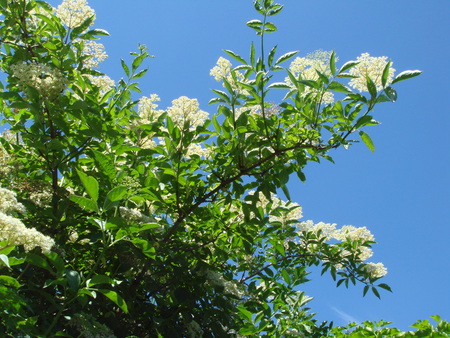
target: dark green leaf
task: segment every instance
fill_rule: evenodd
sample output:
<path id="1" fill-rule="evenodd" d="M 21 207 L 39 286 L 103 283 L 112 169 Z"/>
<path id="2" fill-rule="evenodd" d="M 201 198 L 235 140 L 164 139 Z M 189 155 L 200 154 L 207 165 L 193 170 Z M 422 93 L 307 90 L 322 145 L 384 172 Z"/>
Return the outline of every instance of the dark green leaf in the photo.
<path id="1" fill-rule="evenodd" d="M 350 93 L 352 92 L 352 90 L 343 84 L 340 83 L 336 81 L 332 81 L 328 86 L 328 89 L 331 90 L 339 92 Z"/>
<path id="2" fill-rule="evenodd" d="M 269 53 L 268 58 L 268 66 L 270 67 L 272 66 L 276 51 L 277 47 L 276 44 L 271 50 Z"/>
<path id="3" fill-rule="evenodd" d="M 78 290 L 81 282 L 81 278 L 79 273 L 77 271 L 73 270 L 66 270 L 66 278 L 68 282 L 69 287 L 73 289 L 74 290 Z"/>
<path id="4" fill-rule="evenodd" d="M 329 63 L 330 68 L 332 76 L 333 74 L 333 77 L 336 73 L 335 58 L 335 53 L 333 50 L 332 52 Z"/>
<path id="5" fill-rule="evenodd" d="M 340 69 L 338 73 L 339 74 L 340 74 L 352 68 L 358 64 L 360 62 L 356 61 L 349 61 L 345 63 Z"/>
<path id="6" fill-rule="evenodd" d="M 128 313 L 128 310 L 127 305 L 124 299 L 116 292 L 111 290 L 105 289 L 97 289 L 96 291 L 100 292 L 116 304 L 120 309 L 126 313 Z"/>
<path id="7" fill-rule="evenodd" d="M 395 102 L 397 99 L 397 94 L 395 90 L 391 87 L 386 87 L 384 90 L 385 93 L 389 99 L 393 102 Z"/>
<path id="8" fill-rule="evenodd" d="M 103 275 L 95 275 L 89 280 L 87 282 L 88 287 L 99 284 L 108 284 L 113 285 L 116 283 L 115 280 L 107 276 Z"/>
<path id="9" fill-rule="evenodd" d="M 68 198 L 70 198 L 70 200 L 76 203 L 81 207 L 89 211 L 94 211 L 98 213 L 99 211 L 98 206 L 96 202 L 83 196 L 72 195 Z"/>
<path id="10" fill-rule="evenodd" d="M 409 71 L 404 71 L 397 75 L 392 82 L 392 84 L 405 80 L 418 76 L 422 73 L 422 71 L 416 70 L 407 70 Z"/>
<path id="11" fill-rule="evenodd" d="M 128 78 L 130 76 L 130 72 L 129 67 L 128 67 L 123 59 L 121 59 L 121 64 L 124 71 Z"/>
<path id="12" fill-rule="evenodd" d="M 285 53 L 285 54 L 280 57 L 279 57 L 275 63 L 275 65 L 277 65 L 284 62 L 288 60 L 294 56 L 299 52 L 297 51 L 293 51 L 291 52 Z"/>
<path id="13" fill-rule="evenodd" d="M 230 50 L 224 50 L 224 52 L 236 60 L 246 65 L 247 64 L 246 60 L 236 53 Z"/>
<path id="14" fill-rule="evenodd" d="M 85 189 L 88 194 L 92 199 L 95 203 L 98 199 L 98 195 L 99 187 L 98 181 L 93 177 L 88 176 L 83 172 L 76 169 L 76 170 Z"/>
<path id="15" fill-rule="evenodd" d="M 392 63 L 390 60 L 386 65 L 383 71 L 382 78 L 382 83 L 383 89 L 386 86 L 388 77 L 389 77 L 389 71 L 392 64 Z"/>

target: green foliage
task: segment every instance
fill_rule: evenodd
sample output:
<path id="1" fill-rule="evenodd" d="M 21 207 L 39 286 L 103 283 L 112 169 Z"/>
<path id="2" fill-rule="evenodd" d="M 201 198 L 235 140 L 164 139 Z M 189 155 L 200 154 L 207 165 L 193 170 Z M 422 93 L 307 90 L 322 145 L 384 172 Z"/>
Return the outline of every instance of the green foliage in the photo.
<path id="1" fill-rule="evenodd" d="M 370 150 L 374 152 L 374 145 L 365 128 L 379 123 L 372 118 L 375 104 L 396 100 L 397 95 L 391 84 L 420 75 L 418 71 L 403 72 L 391 81 L 390 62 L 384 67 L 380 85 L 369 76 L 362 77 L 369 94 L 357 93 L 342 80 L 358 78 L 350 73 L 359 63 L 351 60 L 339 68 L 333 51 L 321 68 L 313 68 L 310 75 L 283 66 L 298 53 L 288 52 L 278 56 L 276 46 L 266 53 L 263 35 L 277 31 L 276 25 L 266 19 L 280 13 L 284 7 L 270 0 L 254 0 L 255 10 L 263 17 L 246 23 L 260 38 L 259 53 L 252 42 L 248 59 L 230 50 L 225 51 L 239 66 L 224 65 L 219 79 L 224 88 L 213 90 L 217 113 L 207 118 L 192 99 L 181 97 L 166 111 L 156 110 L 155 98 L 133 99 L 140 91 L 137 80 L 147 73 L 142 67 L 150 56 L 144 45 L 133 52 L 130 64 L 120 60 L 125 77 L 113 85 L 95 68 L 102 55 L 88 50 L 106 31 L 91 28 L 95 17 L 88 10 L 81 22 L 75 23 L 43 1 L 0 1 L 2 17 L 0 24 L 1 65 L 7 76 L 0 93 L 3 122 L 10 130 L 2 139 L 2 157 L 8 160 L 1 167 L 0 186 L 16 193 L 27 210 L 22 214 L 7 215 L 54 240 L 55 244 L 50 252 L 6 241 L 0 243 L 1 274 L 0 279 L 0 331 L 3 336 L 82 336 L 195 337 L 304 335 L 310 337 L 351 334 L 362 337 L 385 325 L 372 323 L 333 329 L 329 323 L 318 324 L 307 306 L 310 298 L 300 290 L 312 267 L 319 266 L 341 285 L 361 283 L 379 298 L 379 288 L 390 291 L 386 283 L 377 284 L 383 273 L 365 261 L 363 255 L 374 243 L 373 239 L 355 238 L 337 231 L 334 243 L 324 227 L 299 222 L 301 208 L 295 203 L 281 201 L 275 194 L 280 190 L 290 199 L 287 184 L 293 173 L 305 181 L 304 168 L 310 161 L 331 160 L 330 150 L 355 143 L 350 137 L 357 132 Z M 267 102 L 270 90 L 285 90 L 285 99 L 278 104 Z M 415 324 L 418 332 L 431 332 L 436 329 L 426 321 Z M 284 71 L 289 81 L 272 82 L 274 71 Z M 327 103 L 326 96 L 333 92 L 345 94 L 343 99 Z M 436 317 L 439 332 L 448 332 L 448 324 Z M 394 329 L 382 328 L 379 334 L 398 334 Z"/>

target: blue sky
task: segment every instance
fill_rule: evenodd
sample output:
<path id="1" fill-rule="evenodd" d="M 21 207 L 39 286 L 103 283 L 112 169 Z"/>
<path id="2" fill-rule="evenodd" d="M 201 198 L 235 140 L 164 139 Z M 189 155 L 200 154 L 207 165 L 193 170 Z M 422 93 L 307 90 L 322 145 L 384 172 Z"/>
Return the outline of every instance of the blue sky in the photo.
<path id="1" fill-rule="evenodd" d="M 302 56 L 319 49 L 336 51 L 341 64 L 366 52 L 374 56 L 387 56 L 393 60 L 397 74 L 402 70 L 419 69 L 425 72 L 419 77 L 396 85 L 399 96 L 397 103 L 385 103 L 376 108 L 375 118 L 383 123 L 366 130 L 375 142 L 376 150 L 374 154 L 362 145 L 353 146 L 349 151 L 339 150 L 332 153 L 336 163 L 309 164 L 306 183 L 299 183 L 294 176 L 289 184 L 294 200 L 303 206 L 304 219 L 336 223 L 342 225 L 367 226 L 374 234 L 378 242 L 372 262 L 384 262 L 389 272 L 384 281 L 393 287 L 393 293 L 383 292 L 381 301 L 371 294 L 362 299 L 362 287 L 336 288 L 330 277 L 312 274 L 312 282 L 305 284 L 305 292 L 316 298 L 309 304 L 319 320 L 332 320 L 339 325 L 351 320 L 389 320 L 403 330 L 417 320 L 437 314 L 450 321 L 450 170 L 450 106 L 447 101 L 450 95 L 450 19 L 450 0 L 394 0 L 365 1 L 357 0 L 280 0 L 286 9 L 273 19 L 280 31 L 268 37 L 267 46 L 278 44 L 279 54 L 298 49 Z M 251 40 L 258 40 L 253 31 L 245 26 L 246 22 L 257 17 L 250 0 L 165 0 L 134 0 L 126 3 L 122 0 L 90 0 L 89 4 L 97 11 L 96 27 L 106 29 L 112 36 L 102 39 L 110 58 L 102 65 L 102 70 L 116 80 L 121 77 L 120 58 L 127 59 L 130 51 L 136 51 L 138 43 L 145 44 L 155 57 L 148 64 L 151 71 L 140 81 L 143 94 L 157 93 L 161 98 L 161 108 L 170 105 L 171 100 L 183 95 L 198 99 L 202 109 L 213 113 L 214 107 L 206 105 L 213 95 L 210 89 L 220 86 L 208 74 L 225 48 L 247 56 Z M 50 1 L 55 6 L 59 1 Z"/>

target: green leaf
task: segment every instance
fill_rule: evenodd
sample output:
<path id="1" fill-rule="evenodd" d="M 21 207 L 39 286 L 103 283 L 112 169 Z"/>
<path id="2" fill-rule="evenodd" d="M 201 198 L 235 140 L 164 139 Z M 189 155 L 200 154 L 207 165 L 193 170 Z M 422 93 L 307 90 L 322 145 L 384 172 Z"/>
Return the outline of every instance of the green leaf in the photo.
<path id="1" fill-rule="evenodd" d="M 391 87 L 386 87 L 384 90 L 385 93 L 388 98 L 393 102 L 395 102 L 397 99 L 397 94 L 395 90 Z"/>
<path id="2" fill-rule="evenodd" d="M 333 74 L 333 77 L 336 73 L 335 57 L 335 53 L 333 50 L 332 52 L 329 63 L 330 68 L 332 76 Z"/>
<path id="3" fill-rule="evenodd" d="M 347 93 L 351 93 L 352 91 L 352 90 L 343 84 L 336 81 L 333 81 L 328 85 L 328 89 L 331 90 L 339 92 Z"/>
<path id="4" fill-rule="evenodd" d="M 370 288 L 370 285 L 365 285 L 363 291 L 363 298 L 365 296 Z"/>
<path id="5" fill-rule="evenodd" d="M 275 65 L 277 65 L 284 62 L 288 60 L 294 56 L 299 52 L 297 51 L 293 51 L 291 52 L 285 53 L 285 54 L 280 57 L 279 57 L 275 63 Z"/>
<path id="6" fill-rule="evenodd" d="M 392 82 L 392 84 L 405 80 L 418 76 L 423 73 L 421 72 L 423 71 L 415 70 L 406 70 L 408 71 L 404 71 L 397 75 Z"/>
<path id="7" fill-rule="evenodd" d="M 104 154 L 98 151 L 94 150 L 93 151 L 94 157 L 98 166 L 102 171 L 110 180 L 112 182 L 116 177 L 116 170 L 113 162 Z"/>
<path id="8" fill-rule="evenodd" d="M 92 199 L 95 203 L 98 199 L 98 195 L 99 187 L 98 181 L 93 177 L 88 176 L 84 173 L 83 172 L 76 169 L 76 170 L 85 189 L 88 194 Z"/>
<path id="9" fill-rule="evenodd" d="M 79 273 L 77 271 L 73 270 L 66 270 L 66 278 L 68 282 L 69 287 L 74 290 L 78 290 L 80 286 L 81 282 L 81 277 Z"/>
<path id="10" fill-rule="evenodd" d="M 107 194 L 104 204 L 104 208 L 105 210 L 109 210 L 119 204 L 114 202 L 118 202 L 123 199 L 125 195 L 126 195 L 128 190 L 126 187 L 122 186 L 118 186 L 110 190 Z"/>
<path id="11" fill-rule="evenodd" d="M 96 275 L 86 282 L 87 286 L 90 287 L 94 285 L 101 284 L 108 284 L 112 285 L 116 284 L 116 281 L 113 279 L 107 276 L 103 275 Z"/>
<path id="12" fill-rule="evenodd" d="M 384 283 L 380 283 L 382 284 L 378 284 L 377 286 L 384 289 L 385 290 L 390 291 L 388 292 L 392 292 L 392 291 L 389 285 L 388 285 Z"/>
<path id="13" fill-rule="evenodd" d="M 264 26 L 264 32 L 270 33 L 273 32 L 277 31 L 277 27 L 272 23 L 270 22 L 266 22 Z"/>
<path id="14" fill-rule="evenodd" d="M 149 241 L 144 240 L 142 239 L 136 238 L 131 241 L 138 249 L 139 247 L 143 253 L 143 254 L 150 258 L 154 259 L 156 256 L 155 252 L 156 252 L 155 248 L 151 245 Z"/>
<path id="15" fill-rule="evenodd" d="M 28 253 L 26 256 L 26 261 L 34 265 L 42 268 L 48 271 L 52 274 L 55 275 L 54 271 L 46 259 L 38 255 L 32 253 Z"/>
<path id="16" fill-rule="evenodd" d="M 276 51 L 277 47 L 276 44 L 271 50 L 269 53 L 268 58 L 268 64 L 270 68 L 272 66 Z"/>
<path id="17" fill-rule="evenodd" d="M 0 259 L 9 269 L 10 267 L 9 260 L 8 256 L 4 255 L 5 254 L 0 254 Z"/>
<path id="18" fill-rule="evenodd" d="M 21 284 L 14 278 L 10 276 L 2 275 L 0 275 L 0 284 L 6 286 L 17 288 L 21 287 Z"/>
<path id="19" fill-rule="evenodd" d="M 65 268 L 65 264 L 63 259 L 55 252 L 51 252 L 47 254 L 46 255 L 46 256 L 52 263 L 56 269 L 57 271 L 57 273 L 60 277 L 63 273 Z"/>
<path id="20" fill-rule="evenodd" d="M 130 78 L 130 72 L 129 67 L 128 67 L 123 59 L 121 59 L 121 64 L 124 71 L 128 78 L 129 76 Z"/>
<path id="21" fill-rule="evenodd" d="M 256 20 L 251 20 L 246 23 L 247 26 L 254 29 L 259 31 L 263 25 L 263 22 L 255 19 Z"/>
<path id="22" fill-rule="evenodd" d="M 349 61 L 345 63 L 340 69 L 338 73 L 339 74 L 340 74 L 352 68 L 358 64 L 360 62 L 356 61 Z"/>
<path id="23" fill-rule="evenodd" d="M 116 304 L 120 309 L 126 313 L 128 313 L 128 308 L 126 303 L 124 299 L 116 292 L 111 290 L 105 289 L 97 289 L 96 291 L 100 292 Z"/>
<path id="24" fill-rule="evenodd" d="M 380 299 L 381 299 L 380 295 L 378 291 L 375 287 L 372 287 L 372 291 L 375 296 Z"/>
<path id="25" fill-rule="evenodd" d="M 359 134 L 362 140 L 367 147 L 373 152 L 375 151 L 375 148 L 372 140 L 368 134 L 363 131 L 359 131 Z"/>
<path id="26" fill-rule="evenodd" d="M 148 69 L 147 67 L 146 69 L 144 69 L 134 74 L 131 78 L 132 79 L 137 79 L 142 77 L 147 73 Z"/>
<path id="27" fill-rule="evenodd" d="M 230 50 L 224 50 L 224 52 L 236 60 L 246 65 L 247 65 L 247 64 L 246 60 L 236 53 Z"/>
<path id="28" fill-rule="evenodd" d="M 88 198 L 82 196 L 72 195 L 68 198 L 72 201 L 76 203 L 81 207 L 89 211 L 94 211 L 98 213 L 99 211 L 98 206 L 96 202 Z"/>
<path id="29" fill-rule="evenodd" d="M 371 99 L 374 99 L 377 95 L 377 91 L 376 86 L 372 79 L 368 76 L 366 76 L 366 81 L 368 90 L 371 96 Z"/>
<path id="30" fill-rule="evenodd" d="M 283 10 L 284 6 L 279 4 L 275 4 L 271 6 L 269 12 L 268 10 L 266 16 L 273 16 L 279 13 Z"/>
<path id="31" fill-rule="evenodd" d="M 276 82 L 278 83 L 273 83 L 268 86 L 267 88 L 275 88 L 288 89 L 292 88 L 290 86 L 283 82 Z"/>
<path id="32" fill-rule="evenodd" d="M 253 41 L 251 44 L 250 55 L 250 61 L 252 66 L 255 66 L 255 49 Z"/>
<path id="33" fill-rule="evenodd" d="M 386 65 L 383 71 L 382 78 L 382 86 L 384 87 L 386 86 L 387 80 L 389 76 L 389 71 L 392 64 L 392 63 L 390 60 Z"/>

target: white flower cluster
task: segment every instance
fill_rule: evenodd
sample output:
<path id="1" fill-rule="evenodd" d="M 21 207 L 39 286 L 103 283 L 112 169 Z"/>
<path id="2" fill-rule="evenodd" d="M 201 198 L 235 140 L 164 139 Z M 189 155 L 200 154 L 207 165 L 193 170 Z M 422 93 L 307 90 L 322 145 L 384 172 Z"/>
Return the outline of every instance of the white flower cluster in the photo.
<path id="1" fill-rule="evenodd" d="M 3 188 L 0 188 L 0 242 L 6 242 L 6 246 L 16 246 L 23 245 L 25 250 L 27 252 L 39 246 L 45 254 L 50 251 L 54 244 L 54 240 L 49 237 L 44 235 L 35 229 L 33 228 L 28 228 L 17 218 L 13 216 L 17 212 L 24 212 L 25 210 L 24 206 L 17 201 L 15 193 Z"/>
<path id="2" fill-rule="evenodd" d="M 115 82 L 109 76 L 105 75 L 96 76 L 90 75 L 88 75 L 90 74 L 86 75 L 94 86 L 96 86 L 100 88 L 100 92 L 102 95 L 106 93 L 110 90 L 115 86 Z"/>
<path id="3" fill-rule="evenodd" d="M 91 40 L 89 41 L 85 41 L 83 45 L 82 55 L 86 57 L 84 61 L 84 66 L 89 69 L 92 69 L 98 67 L 100 63 L 107 59 L 108 55 L 106 54 L 104 45 Z"/>
<path id="4" fill-rule="evenodd" d="M 194 129 L 198 126 L 203 125 L 206 120 L 209 116 L 208 113 L 199 109 L 199 104 L 197 99 L 191 99 L 185 96 L 181 96 L 181 97 L 172 101 L 172 106 L 167 109 L 167 114 L 178 127 L 183 128 L 184 124 L 188 122 L 190 129 Z"/>
<path id="5" fill-rule="evenodd" d="M 17 201 L 16 197 L 16 193 L 4 188 L 0 188 L 0 211 L 6 214 L 13 215 L 17 215 L 17 213 L 23 213 L 25 212 L 25 208 L 22 204 Z"/>
<path id="6" fill-rule="evenodd" d="M 261 207 L 266 210 L 269 216 L 269 222 L 280 222 L 284 226 L 289 224 L 302 218 L 302 207 L 298 204 L 294 202 L 288 202 L 284 201 L 277 197 L 277 195 L 272 193 L 269 201 L 262 192 L 258 192 L 258 198 L 257 207 Z M 253 195 L 256 193 L 250 190 L 249 195 Z"/>
<path id="7" fill-rule="evenodd" d="M 142 97 L 139 101 L 138 109 L 138 113 L 140 118 L 140 124 L 148 124 L 156 121 L 159 117 L 165 111 L 161 110 L 157 110 L 159 104 L 155 103 L 160 101 L 160 97 L 156 94 L 151 94 L 150 97 Z"/>
<path id="8" fill-rule="evenodd" d="M 321 238 L 325 238 L 326 240 L 330 240 L 335 237 L 336 231 L 336 224 L 333 224 L 321 222 L 314 224 L 314 222 L 310 220 L 308 220 L 297 224 L 297 226 L 298 232 L 300 236 L 305 232 L 309 232 L 314 233 L 317 237 Z"/>
<path id="9" fill-rule="evenodd" d="M 374 83 L 378 91 L 383 88 L 382 82 L 382 78 L 383 72 L 388 62 L 386 57 L 371 57 L 368 53 L 364 53 L 355 60 L 359 62 L 356 66 L 350 69 L 349 74 L 357 77 L 350 80 L 349 85 L 354 88 L 362 92 L 368 92 L 367 83 L 366 77 L 369 77 Z M 388 86 L 392 81 L 394 75 L 395 69 L 391 67 L 389 69 L 388 77 L 386 85 Z"/>
<path id="10" fill-rule="evenodd" d="M 214 77 L 216 81 L 220 82 L 221 81 L 225 80 L 231 85 L 232 89 L 236 91 L 240 94 L 246 95 L 249 93 L 236 82 L 231 73 L 232 65 L 230 61 L 226 58 L 220 57 L 217 62 L 215 66 L 210 70 L 210 75 Z M 245 79 L 244 75 L 238 71 L 235 70 L 236 80 L 243 82 Z"/>
<path id="11" fill-rule="evenodd" d="M 381 263 L 366 263 L 364 266 L 365 271 L 367 272 L 371 279 L 372 278 L 380 278 L 386 275 L 387 274 L 387 270 L 383 264 Z"/>
<path id="12" fill-rule="evenodd" d="M 119 207 L 120 212 L 122 217 L 126 220 L 137 223 L 148 223 L 153 222 L 151 218 L 141 213 L 137 208 L 133 208 Z"/>
<path id="13" fill-rule="evenodd" d="M 204 274 L 207 279 L 207 284 L 213 287 L 216 286 L 225 288 L 224 289 L 224 294 L 229 294 L 233 295 L 237 297 L 242 297 L 243 293 L 242 292 L 233 281 L 228 281 L 221 275 L 211 270 L 207 270 Z"/>
<path id="14" fill-rule="evenodd" d="M 295 77 L 301 80 L 306 80 L 317 81 L 319 78 L 318 72 L 319 72 L 329 77 L 331 73 L 329 66 L 329 61 L 332 53 L 319 50 L 304 57 L 297 57 L 292 62 L 289 69 Z M 320 101 L 324 104 L 332 104 L 334 101 L 334 97 L 333 93 L 327 91 L 325 92 L 320 92 L 310 87 L 306 86 L 301 96 L 305 97 L 307 95 L 312 93 L 313 97 L 321 95 Z M 285 82 L 294 89 L 294 85 L 288 76 L 285 80 Z"/>
<path id="15" fill-rule="evenodd" d="M 17 63 L 11 66 L 12 75 L 18 79 L 20 85 L 33 87 L 42 95 L 46 97 L 51 97 L 57 95 L 67 87 L 68 81 L 59 70 L 52 68 L 47 65 L 39 63 L 30 63 L 20 62 L 22 63 Z"/>
<path id="16" fill-rule="evenodd" d="M 55 12 L 56 16 L 61 19 L 62 23 L 66 25 L 68 28 L 72 29 L 79 26 L 86 20 L 91 17 L 95 15 L 95 11 L 88 5 L 86 0 L 64 0 L 58 7 Z"/>

